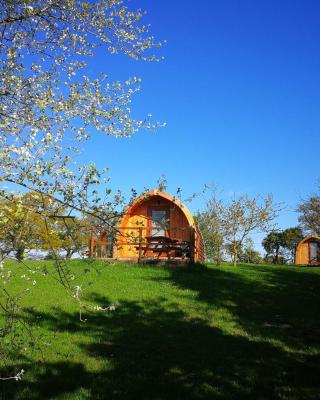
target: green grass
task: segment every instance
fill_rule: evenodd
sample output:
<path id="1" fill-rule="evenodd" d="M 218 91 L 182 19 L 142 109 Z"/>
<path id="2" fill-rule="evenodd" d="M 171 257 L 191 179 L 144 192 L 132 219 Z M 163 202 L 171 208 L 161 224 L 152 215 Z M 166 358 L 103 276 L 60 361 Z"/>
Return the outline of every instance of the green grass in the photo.
<path id="1" fill-rule="evenodd" d="M 1 382 L 1 399 L 158 399 L 291 399 L 320 399 L 320 268 L 240 265 L 236 268 L 226 265 L 220 268 L 211 266 L 205 269 L 173 269 L 156 266 L 105 265 L 99 275 L 93 271 L 86 274 L 83 280 L 94 283 L 84 292 L 87 300 L 103 305 L 117 303 L 116 311 L 105 313 L 86 313 L 87 322 L 80 322 L 77 307 L 56 284 L 47 278 L 36 277 L 37 282 L 24 302 L 29 311 L 25 316 L 34 326 L 34 333 L 41 338 L 42 357 L 39 351 L 27 352 L 24 360 L 15 360 L 15 369 L 24 368 L 26 373 L 22 381 Z M 17 263 L 6 264 L 21 277 L 22 271 Z M 23 279 L 16 277 L 11 285 L 18 292 Z M 80 262 L 73 262 L 71 267 L 78 271 L 86 266 Z"/>

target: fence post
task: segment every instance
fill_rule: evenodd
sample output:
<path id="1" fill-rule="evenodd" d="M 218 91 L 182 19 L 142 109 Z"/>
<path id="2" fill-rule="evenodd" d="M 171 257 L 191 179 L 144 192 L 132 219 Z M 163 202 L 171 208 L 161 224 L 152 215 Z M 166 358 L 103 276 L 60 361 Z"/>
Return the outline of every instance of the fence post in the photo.
<path id="1" fill-rule="evenodd" d="M 142 241 L 142 229 L 143 228 L 139 227 L 139 248 L 138 263 L 142 262 L 141 261 L 141 257 L 142 251 L 141 247 Z"/>

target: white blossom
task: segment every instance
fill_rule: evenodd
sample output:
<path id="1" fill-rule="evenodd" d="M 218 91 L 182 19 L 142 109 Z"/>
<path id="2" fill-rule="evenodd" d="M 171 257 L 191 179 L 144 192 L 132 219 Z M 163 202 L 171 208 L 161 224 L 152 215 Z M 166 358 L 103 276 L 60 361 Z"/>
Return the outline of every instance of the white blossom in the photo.
<path id="1" fill-rule="evenodd" d="M 37 211 L 45 221 L 50 218 L 52 208 L 57 204 L 76 212 L 93 216 L 108 227 L 119 216 L 115 211 L 124 199 L 117 192 L 110 201 L 109 193 L 101 200 L 97 191 L 93 193 L 93 188 L 108 181 L 108 177 L 93 165 L 77 166 L 74 161 L 83 143 L 97 130 L 108 135 L 127 138 L 144 128 L 153 129 L 163 124 L 151 121 L 151 115 L 137 119 L 132 116 L 132 99 L 140 90 L 141 79 L 134 77 L 121 82 L 112 82 L 111 77 L 105 73 L 94 77 L 86 71 L 88 57 L 94 56 L 96 47 L 102 46 L 111 54 L 121 53 L 136 60 L 152 61 L 160 59 L 153 54 L 153 49 L 162 46 L 148 33 L 149 27 L 141 23 L 144 14 L 141 10 L 131 11 L 122 0 L 94 0 L 90 1 L 74 0 L 55 1 L 49 0 L 22 0 L 13 2 L 9 1 L 0 1 L 0 182 L 7 185 L 0 188 L 0 199 L 20 198 L 17 190 L 37 192 L 41 200 L 46 197 L 46 205 L 40 206 L 40 202 L 35 201 Z M 75 279 L 69 272 L 60 276 L 61 282 L 70 294 L 70 281 Z M 11 280 L 11 271 L 6 272 L 1 261 L 0 274 L 3 286 Z M 80 298 L 82 291 L 81 284 L 71 288 L 71 295 L 81 304 Z M 30 285 L 36 285 L 36 281 L 29 276 L 36 271 L 29 271 L 21 276 Z M 17 204 L 16 214 L 21 216 L 25 208 L 21 194 L 21 204 Z M 9 379 L 21 380 L 24 371 L 22 370 Z M 14 308 L 18 298 L 9 296 Z M 9 254 L 7 249 L 0 249 L 1 256 Z M 98 310 L 116 310 L 112 305 Z M 63 267 L 57 261 L 56 270 Z M 30 292 L 29 288 L 22 291 L 25 295 Z M 17 313 L 16 307 L 8 313 Z M 8 223 L 5 216 L 1 223 Z"/>

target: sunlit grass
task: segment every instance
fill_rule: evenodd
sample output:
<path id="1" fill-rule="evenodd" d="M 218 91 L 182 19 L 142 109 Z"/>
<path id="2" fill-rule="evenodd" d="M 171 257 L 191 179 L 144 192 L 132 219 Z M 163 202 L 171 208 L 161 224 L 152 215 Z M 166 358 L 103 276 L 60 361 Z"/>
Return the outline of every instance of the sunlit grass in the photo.
<path id="1" fill-rule="evenodd" d="M 82 284 L 84 297 L 88 302 L 102 306 L 116 304 L 116 310 L 112 312 L 84 312 L 85 323 L 80 321 L 77 303 L 53 280 L 36 273 L 31 276 L 38 282 L 34 285 L 28 281 L 31 293 L 23 298 L 23 306 L 28 309 L 27 317 L 40 341 L 43 358 L 39 351 L 27 352 L 27 360 L 13 360 L 16 369 L 24 367 L 26 374 L 22 381 L 2 384 L 2 398 L 36 398 L 181 399 L 229 398 L 236 399 L 317 399 L 320 388 L 319 380 L 320 372 L 320 269 L 299 267 L 240 265 L 236 268 L 229 265 L 205 268 L 195 267 L 186 269 L 118 264 L 114 265 L 94 263 L 90 271 L 82 275 L 81 282 L 76 279 L 71 284 Z M 19 293 L 27 283 L 22 277 L 26 268 L 12 261 L 6 264 L 5 269 L 12 270 L 16 276 L 8 286 L 10 290 Z M 87 268 L 86 263 L 75 261 L 70 264 L 75 274 Z M 45 262 L 28 262 L 40 269 Z"/>

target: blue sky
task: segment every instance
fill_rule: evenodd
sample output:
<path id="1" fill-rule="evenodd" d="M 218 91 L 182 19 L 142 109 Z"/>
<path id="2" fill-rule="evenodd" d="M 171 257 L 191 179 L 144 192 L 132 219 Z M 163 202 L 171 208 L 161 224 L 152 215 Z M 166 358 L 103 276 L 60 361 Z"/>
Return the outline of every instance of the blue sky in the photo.
<path id="1" fill-rule="evenodd" d="M 112 79 L 125 79 L 132 75 L 143 78 L 141 93 L 136 96 L 133 105 L 135 115 L 140 118 L 150 112 L 157 119 L 167 123 L 167 127 L 156 132 L 142 132 L 129 139 L 118 139 L 95 134 L 84 154 L 86 161 L 94 160 L 100 168 L 109 167 L 113 187 L 126 191 L 132 187 L 142 190 L 155 185 L 160 175 L 165 174 L 169 182 L 168 191 L 173 193 L 177 187 L 181 187 L 185 197 L 202 189 L 203 185 L 214 182 L 222 189 L 225 197 L 233 192 L 253 195 L 273 193 L 276 200 L 287 204 L 278 221 L 280 227 L 294 226 L 298 221 L 294 209 L 300 198 L 316 190 L 319 173 L 318 163 L 320 139 L 320 1 L 294 1 L 198 0 L 197 2 L 186 0 L 133 1 L 129 3 L 147 10 L 146 23 L 152 23 L 151 31 L 157 38 L 167 40 L 167 44 L 159 52 L 166 58 L 158 63 L 139 62 L 119 56 L 108 56 L 100 50 L 91 64 L 91 74 L 106 71 Z M 203 199 L 199 197 L 189 207 L 194 212 L 203 206 Z"/>

